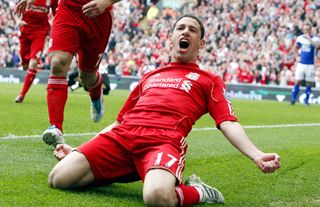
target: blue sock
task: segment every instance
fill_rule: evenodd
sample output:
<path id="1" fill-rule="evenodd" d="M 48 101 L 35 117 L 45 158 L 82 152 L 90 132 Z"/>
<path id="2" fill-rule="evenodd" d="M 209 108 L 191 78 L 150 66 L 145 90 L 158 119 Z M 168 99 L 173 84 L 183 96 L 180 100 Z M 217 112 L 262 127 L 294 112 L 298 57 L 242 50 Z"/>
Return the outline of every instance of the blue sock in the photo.
<path id="1" fill-rule="evenodd" d="M 297 96 L 299 93 L 299 87 L 301 87 L 297 84 L 295 84 L 293 89 L 292 92 L 292 97 L 291 102 L 294 103 L 296 102 Z"/>
<path id="2" fill-rule="evenodd" d="M 311 92 L 311 86 L 307 86 L 305 91 L 306 95 L 306 97 L 304 101 L 305 101 L 305 104 L 309 104 L 309 99 Z"/>

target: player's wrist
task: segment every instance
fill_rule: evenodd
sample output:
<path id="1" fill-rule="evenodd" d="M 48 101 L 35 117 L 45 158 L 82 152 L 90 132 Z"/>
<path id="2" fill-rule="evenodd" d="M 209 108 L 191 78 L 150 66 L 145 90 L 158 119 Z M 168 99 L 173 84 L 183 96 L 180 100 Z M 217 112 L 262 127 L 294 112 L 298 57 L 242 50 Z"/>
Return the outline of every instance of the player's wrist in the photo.
<path id="1" fill-rule="evenodd" d="M 261 160 L 264 155 L 264 153 L 260 152 L 255 153 L 252 157 L 251 156 L 252 161 L 256 163 L 256 164 Z"/>

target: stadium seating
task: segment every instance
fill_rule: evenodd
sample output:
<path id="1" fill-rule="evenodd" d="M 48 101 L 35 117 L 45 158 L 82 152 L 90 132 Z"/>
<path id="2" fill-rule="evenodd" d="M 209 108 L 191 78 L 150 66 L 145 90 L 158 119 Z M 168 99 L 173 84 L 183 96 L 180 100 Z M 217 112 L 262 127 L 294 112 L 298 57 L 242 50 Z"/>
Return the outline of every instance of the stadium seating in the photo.
<path id="1" fill-rule="evenodd" d="M 320 19 L 319 15 L 320 5 L 319 1 L 232 1 L 209 0 L 187 1 L 183 4 L 178 0 L 168 6 L 162 1 L 151 1 L 157 4 L 141 4 L 137 1 L 132 0 L 119 2 L 115 7 L 115 18 L 113 30 L 108 46 L 103 57 L 109 62 L 108 69 L 110 74 L 141 76 L 148 71 L 165 64 L 170 60 L 168 49 L 168 35 L 170 31 L 172 22 L 179 14 L 192 13 L 200 17 L 204 22 L 206 33 L 206 47 L 199 56 L 201 68 L 218 74 L 228 83 L 242 83 L 284 85 L 292 85 L 294 76 L 294 53 L 293 48 L 297 35 L 301 34 L 301 26 L 304 20 L 310 21 L 317 29 L 314 33 L 320 35 Z M 19 31 L 12 13 L 14 5 L 14 0 L 0 0 L 0 67 L 19 67 L 19 60 L 17 56 L 19 49 L 18 39 Z M 43 57 L 42 68 L 48 68 L 46 58 Z"/>

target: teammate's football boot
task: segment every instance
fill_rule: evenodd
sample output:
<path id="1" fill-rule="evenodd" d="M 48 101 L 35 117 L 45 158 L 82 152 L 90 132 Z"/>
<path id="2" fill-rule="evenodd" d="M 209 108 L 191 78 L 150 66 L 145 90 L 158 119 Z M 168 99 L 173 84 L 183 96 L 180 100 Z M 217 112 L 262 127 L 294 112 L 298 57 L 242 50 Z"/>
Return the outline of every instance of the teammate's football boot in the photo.
<path id="1" fill-rule="evenodd" d="M 20 95 L 18 95 L 15 100 L 15 103 L 22 103 L 24 99 L 24 96 Z"/>
<path id="2" fill-rule="evenodd" d="M 51 145 L 55 147 L 59 144 L 63 144 L 64 143 L 63 134 L 60 129 L 58 129 L 54 124 L 46 129 L 42 135 L 43 139 L 43 140 L 46 144 Z"/>
<path id="3" fill-rule="evenodd" d="M 91 100 L 91 117 L 93 121 L 94 122 L 98 122 L 102 119 L 104 112 L 104 100 L 103 93 L 101 93 L 101 95 L 99 99 L 97 100 Z"/>

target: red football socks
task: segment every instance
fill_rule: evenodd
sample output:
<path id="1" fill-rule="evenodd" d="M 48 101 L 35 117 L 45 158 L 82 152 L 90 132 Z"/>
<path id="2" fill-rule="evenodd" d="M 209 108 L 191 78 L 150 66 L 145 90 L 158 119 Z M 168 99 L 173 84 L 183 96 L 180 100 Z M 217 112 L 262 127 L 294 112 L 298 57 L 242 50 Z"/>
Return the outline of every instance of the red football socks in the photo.
<path id="1" fill-rule="evenodd" d="M 89 91 L 89 95 L 91 98 L 91 100 L 98 100 L 100 98 L 102 91 L 102 78 L 100 73 L 98 72 L 97 71 L 97 75 L 98 77 L 96 83 L 92 86 L 86 86 L 88 91 Z"/>
<path id="2" fill-rule="evenodd" d="M 51 125 L 54 125 L 62 131 L 62 126 L 64 118 L 64 110 L 66 103 L 68 95 L 68 86 L 66 77 L 60 77 L 50 76 L 49 79 L 47 87 L 47 101 L 49 116 L 49 118 Z"/>
<path id="3" fill-rule="evenodd" d="M 201 203 L 200 202 L 200 196 L 199 192 L 195 187 L 191 186 L 187 186 L 183 184 L 180 185 L 175 188 L 175 189 L 179 204 L 179 206 L 190 206 Z"/>
<path id="4" fill-rule="evenodd" d="M 20 95 L 24 97 L 28 91 L 31 86 L 31 84 L 32 84 L 35 77 L 36 77 L 37 71 L 36 69 L 31 69 L 33 68 L 27 70 L 26 78 L 25 76 L 23 87 L 21 91 Z"/>

